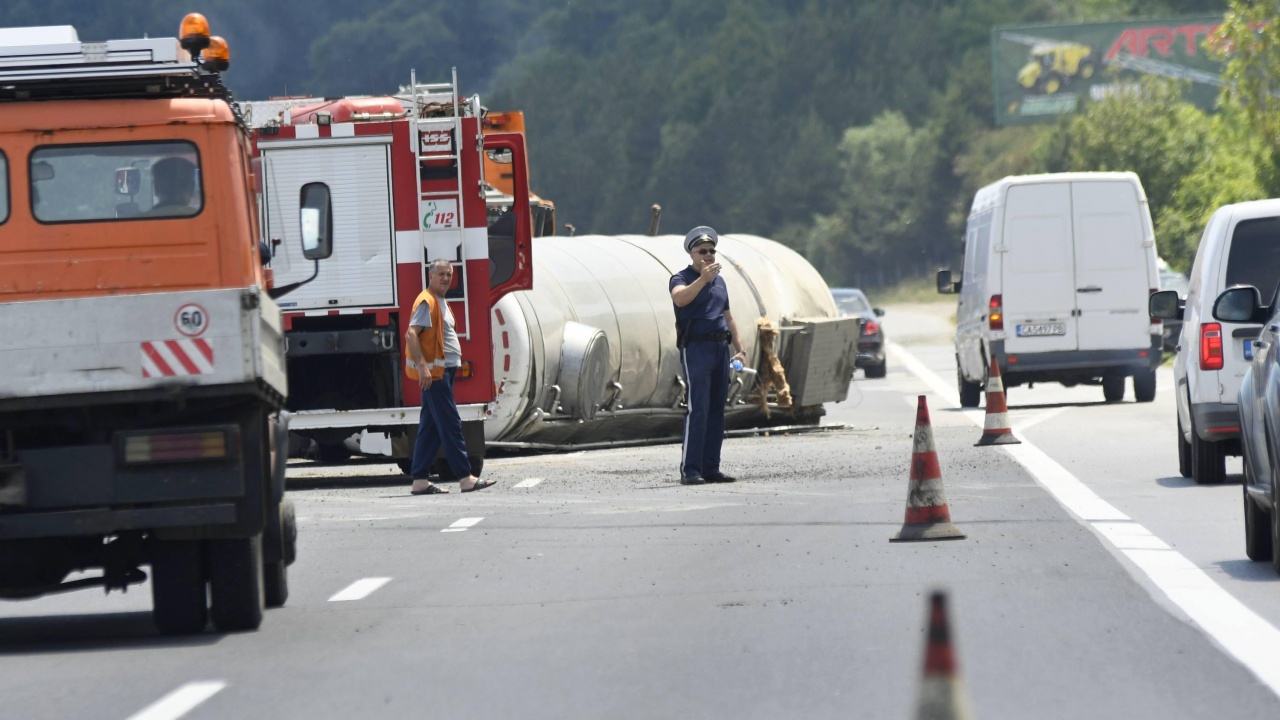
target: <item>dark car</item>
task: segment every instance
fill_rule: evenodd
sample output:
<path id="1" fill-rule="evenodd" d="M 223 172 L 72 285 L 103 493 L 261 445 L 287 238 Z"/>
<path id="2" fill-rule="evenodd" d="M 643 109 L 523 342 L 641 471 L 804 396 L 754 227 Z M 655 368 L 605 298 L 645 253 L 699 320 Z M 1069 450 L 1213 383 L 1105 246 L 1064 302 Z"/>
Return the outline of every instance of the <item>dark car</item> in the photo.
<path id="1" fill-rule="evenodd" d="M 841 317 L 862 317 L 856 367 L 863 369 L 867 378 L 883 378 L 886 374 L 886 364 L 884 346 L 885 341 L 883 328 L 879 320 L 884 314 L 884 309 L 873 307 L 861 289 L 849 288 L 832 288 L 831 292 Z"/>
<path id="2" fill-rule="evenodd" d="M 1238 402 L 1243 465 L 1244 469 L 1243 504 L 1246 554 L 1252 561 L 1270 560 L 1276 571 L 1280 572 L 1280 488 L 1276 477 L 1280 460 L 1280 440 L 1275 429 L 1280 428 L 1280 309 L 1274 295 L 1265 307 L 1260 292 L 1252 286 L 1237 286 L 1220 293 L 1214 304 L 1213 317 L 1223 322 L 1263 324 L 1254 337 L 1243 338 L 1243 352 L 1249 363 L 1240 384 Z"/>

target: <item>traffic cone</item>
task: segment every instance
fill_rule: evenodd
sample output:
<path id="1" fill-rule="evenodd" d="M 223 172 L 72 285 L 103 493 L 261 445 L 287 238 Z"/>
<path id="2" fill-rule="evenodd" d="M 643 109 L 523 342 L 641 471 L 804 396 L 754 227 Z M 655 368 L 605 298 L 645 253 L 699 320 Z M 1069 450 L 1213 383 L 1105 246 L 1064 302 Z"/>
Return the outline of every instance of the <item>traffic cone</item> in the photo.
<path id="1" fill-rule="evenodd" d="M 986 388 L 986 411 L 983 434 L 974 446 L 985 446 L 1015 444 L 1022 443 L 1013 433 L 1009 423 L 1006 399 L 998 362 L 992 361 L 990 365 L 991 369 Z"/>
<path id="2" fill-rule="evenodd" d="M 909 491 L 903 527 L 890 541 L 903 541 L 962 539 L 966 536 L 952 524 L 943 485 L 925 395 L 919 395 L 917 415 L 909 480 Z"/>
<path id="3" fill-rule="evenodd" d="M 958 676 L 958 669 L 950 638 L 946 593 L 939 591 L 931 593 L 929 626 L 925 655 L 924 670 L 915 720 L 966 720 L 973 716 L 967 694 Z"/>

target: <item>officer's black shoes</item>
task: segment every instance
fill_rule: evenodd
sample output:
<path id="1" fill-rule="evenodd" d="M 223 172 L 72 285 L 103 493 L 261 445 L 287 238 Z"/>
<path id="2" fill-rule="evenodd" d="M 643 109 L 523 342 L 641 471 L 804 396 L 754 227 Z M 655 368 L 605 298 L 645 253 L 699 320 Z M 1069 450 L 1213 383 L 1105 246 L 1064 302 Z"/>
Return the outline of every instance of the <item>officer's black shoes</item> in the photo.
<path id="1" fill-rule="evenodd" d="M 683 476 L 679 482 L 683 485 L 701 485 L 705 483 L 703 477 L 695 475 L 691 476 Z"/>
<path id="2" fill-rule="evenodd" d="M 728 483 L 735 482 L 736 478 L 717 471 L 713 473 L 704 473 L 703 478 L 704 482 L 711 483 Z"/>

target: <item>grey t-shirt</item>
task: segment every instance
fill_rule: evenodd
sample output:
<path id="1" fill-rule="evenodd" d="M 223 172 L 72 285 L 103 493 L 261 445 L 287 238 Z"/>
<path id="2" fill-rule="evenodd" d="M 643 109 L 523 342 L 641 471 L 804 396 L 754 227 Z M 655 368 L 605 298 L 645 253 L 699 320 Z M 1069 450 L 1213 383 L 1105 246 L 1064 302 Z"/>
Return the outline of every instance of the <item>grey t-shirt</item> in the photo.
<path id="1" fill-rule="evenodd" d="M 443 338 L 444 350 L 444 361 L 446 367 L 461 367 L 461 350 L 459 340 L 455 330 L 455 319 L 447 302 L 438 298 L 441 304 L 444 323 L 444 334 Z M 430 308 L 427 302 L 423 302 L 418 308 L 411 319 L 410 324 L 428 328 L 432 326 L 431 321 Z"/>

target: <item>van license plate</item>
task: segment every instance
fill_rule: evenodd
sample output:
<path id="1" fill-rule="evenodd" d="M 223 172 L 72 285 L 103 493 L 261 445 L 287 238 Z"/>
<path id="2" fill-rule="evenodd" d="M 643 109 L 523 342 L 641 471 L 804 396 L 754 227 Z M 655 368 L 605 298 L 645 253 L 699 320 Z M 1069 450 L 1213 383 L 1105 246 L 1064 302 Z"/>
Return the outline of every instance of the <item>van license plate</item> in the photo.
<path id="1" fill-rule="evenodd" d="M 1037 324 L 1016 325 L 1016 334 L 1021 337 L 1050 336 L 1066 335 L 1065 323 L 1039 323 Z"/>

